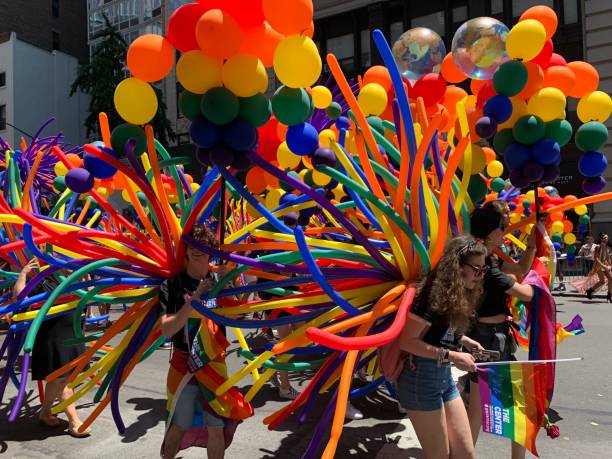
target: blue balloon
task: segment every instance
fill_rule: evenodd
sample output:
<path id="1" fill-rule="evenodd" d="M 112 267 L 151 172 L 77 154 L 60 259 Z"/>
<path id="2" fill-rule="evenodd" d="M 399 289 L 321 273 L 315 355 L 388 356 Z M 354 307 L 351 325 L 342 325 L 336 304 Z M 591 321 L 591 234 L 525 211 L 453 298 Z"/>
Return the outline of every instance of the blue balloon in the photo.
<path id="1" fill-rule="evenodd" d="M 258 133 L 256 128 L 246 120 L 239 118 L 237 118 L 229 124 L 224 126 L 222 129 L 222 138 L 225 143 L 236 151 L 246 151 L 255 147 L 258 139 Z"/>
<path id="2" fill-rule="evenodd" d="M 608 165 L 608 161 L 605 155 L 599 152 L 591 151 L 583 154 L 579 160 L 578 165 L 578 169 L 581 174 L 586 177 L 596 177 L 602 175 L 606 169 Z"/>
<path id="3" fill-rule="evenodd" d="M 509 204 L 508 204 L 511 211 L 514 211 L 516 209 L 517 205 L 515 202 L 509 202 Z"/>
<path id="4" fill-rule="evenodd" d="M 561 244 L 558 242 L 553 242 L 553 245 L 556 251 L 559 251 L 561 247 Z"/>
<path id="5" fill-rule="evenodd" d="M 106 179 L 112 177 L 117 172 L 116 168 L 105 161 L 94 156 L 92 154 L 86 153 L 84 156 L 84 168 L 92 174 L 96 178 L 102 179 Z M 104 152 L 114 157 L 115 158 L 119 158 L 119 154 L 112 149 L 104 148 Z"/>
<path id="6" fill-rule="evenodd" d="M 567 261 L 570 263 L 574 263 L 576 260 L 576 254 L 574 253 L 568 253 L 567 256 Z"/>
<path id="7" fill-rule="evenodd" d="M 556 141 L 549 139 L 541 139 L 532 145 L 531 147 L 533 159 L 544 166 L 554 164 L 559 164 L 560 160 L 560 146 Z"/>
<path id="8" fill-rule="evenodd" d="M 192 121 L 190 129 L 190 135 L 193 142 L 200 147 L 205 148 L 209 148 L 217 144 L 220 140 L 221 136 L 221 132 L 219 128 L 216 124 L 212 123 L 203 117 L 198 117 Z"/>
<path id="9" fill-rule="evenodd" d="M 513 107 L 510 98 L 506 96 L 502 95 L 497 95 L 488 99 L 483 108 L 483 114 L 494 119 L 498 123 L 502 123 L 506 121 L 511 117 Z"/>
<path id="10" fill-rule="evenodd" d="M 281 205 L 287 205 L 292 202 L 299 198 L 298 197 L 298 196 L 292 193 L 284 193 L 286 194 L 282 195 L 279 201 Z"/>
<path id="11" fill-rule="evenodd" d="M 522 144 L 517 143 L 513 143 L 507 147 L 504 153 L 504 160 L 509 169 L 520 169 L 529 161 L 531 157 L 531 153 L 529 147 Z"/>
<path id="12" fill-rule="evenodd" d="M 310 123 L 300 123 L 289 128 L 286 135 L 286 142 L 288 147 L 294 154 L 303 156 L 311 154 L 317 149 L 319 141 L 319 136 L 317 130 Z"/>
<path id="13" fill-rule="evenodd" d="M 336 121 L 336 127 L 339 129 L 348 129 L 350 125 L 349 119 L 347 117 L 341 116 Z"/>

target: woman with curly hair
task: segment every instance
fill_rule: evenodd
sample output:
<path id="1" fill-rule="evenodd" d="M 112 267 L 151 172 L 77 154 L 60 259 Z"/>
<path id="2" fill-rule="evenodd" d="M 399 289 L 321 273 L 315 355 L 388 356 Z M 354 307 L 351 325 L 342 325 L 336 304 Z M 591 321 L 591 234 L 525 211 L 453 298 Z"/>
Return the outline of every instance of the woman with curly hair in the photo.
<path id="1" fill-rule="evenodd" d="M 594 251 L 594 260 L 592 272 L 591 274 L 595 274 L 598 278 L 598 281 L 590 288 L 586 289 L 586 295 L 588 299 L 592 299 L 592 294 L 607 282 L 607 287 L 608 289 L 606 298 L 608 302 L 612 302 L 612 264 L 610 250 L 608 243 L 609 238 L 607 234 L 602 232 L 599 236 L 597 244 L 598 244 Z"/>
<path id="2" fill-rule="evenodd" d="M 398 394 L 401 405 L 408 413 L 426 457 L 431 458 L 446 458 L 450 457 L 457 458 L 473 458 L 474 451 L 467 414 L 451 374 L 450 363 L 465 371 L 476 371 L 474 358 L 471 354 L 457 351 L 463 346 L 470 349 L 483 350 L 482 346 L 462 334 L 469 329 L 475 308 L 482 294 L 482 279 L 488 268 L 485 262 L 486 248 L 471 237 L 463 236 L 450 241 L 437 266 L 424 280 L 414 301 L 399 340 L 400 349 L 409 355 L 398 381 Z"/>

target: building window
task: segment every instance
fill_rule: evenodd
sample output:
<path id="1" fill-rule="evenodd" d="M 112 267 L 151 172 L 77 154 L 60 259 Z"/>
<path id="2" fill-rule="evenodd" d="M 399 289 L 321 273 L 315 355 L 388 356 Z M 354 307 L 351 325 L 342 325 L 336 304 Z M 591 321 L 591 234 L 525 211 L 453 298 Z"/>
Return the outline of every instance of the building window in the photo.
<path id="1" fill-rule="evenodd" d="M 466 5 L 462 6 L 454 7 L 452 11 L 452 17 L 453 23 L 462 23 L 466 21 L 468 17 L 468 10 Z"/>
<path id="2" fill-rule="evenodd" d="M 544 5 L 549 7 L 554 8 L 554 0 L 514 0 L 512 3 L 513 13 L 513 17 L 518 18 L 527 9 L 537 5 Z"/>
<path id="3" fill-rule="evenodd" d="M 398 40 L 401 35 L 405 30 L 404 25 L 402 21 L 398 21 L 400 22 L 395 22 L 390 24 L 390 42 L 391 46 Z"/>
<path id="4" fill-rule="evenodd" d="M 51 2 L 52 16 L 56 18 L 59 18 L 59 0 L 52 0 Z"/>
<path id="5" fill-rule="evenodd" d="M 6 73 L 4 72 L 0 72 L 0 87 L 2 87 L 6 86 Z"/>
<path id="6" fill-rule="evenodd" d="M 2 131 L 6 129 L 6 105 L 0 105 L 0 131 Z"/>
<path id="7" fill-rule="evenodd" d="M 371 66 L 371 48 L 370 33 L 371 33 L 369 29 L 360 31 L 361 49 L 361 60 L 360 64 L 362 68 Z"/>
<path id="8" fill-rule="evenodd" d="M 564 24 L 573 24 L 578 22 L 578 4 L 577 0 L 564 0 Z"/>
<path id="9" fill-rule="evenodd" d="M 52 50 L 60 50 L 60 36 L 59 32 L 56 31 L 52 31 Z"/>
<path id="10" fill-rule="evenodd" d="M 416 17 L 411 20 L 411 27 L 425 27 L 435 31 L 439 35 L 444 38 L 445 32 L 445 25 L 444 12 L 440 11 L 434 13 L 418 17 Z M 453 11 L 453 17 L 455 12 L 456 7 Z M 466 16 L 467 18 L 467 11 Z"/>
<path id="11" fill-rule="evenodd" d="M 503 12 L 503 0 L 491 0 L 491 14 L 493 15 L 502 14 Z"/>
<path id="12" fill-rule="evenodd" d="M 351 71 L 355 69 L 354 46 L 354 34 L 347 34 L 337 37 L 331 38 L 327 40 L 327 52 L 334 54 L 344 71 Z"/>

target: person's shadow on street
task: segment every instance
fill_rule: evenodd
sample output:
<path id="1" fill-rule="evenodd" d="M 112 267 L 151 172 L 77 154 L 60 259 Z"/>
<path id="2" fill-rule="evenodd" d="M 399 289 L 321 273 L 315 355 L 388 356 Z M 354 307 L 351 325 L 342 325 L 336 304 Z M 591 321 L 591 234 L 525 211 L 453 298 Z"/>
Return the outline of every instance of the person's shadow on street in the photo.
<path id="1" fill-rule="evenodd" d="M 145 397 L 127 399 L 126 403 L 134 405 L 133 410 L 138 411 L 142 411 L 135 422 L 127 426 L 124 434 L 122 438 L 122 443 L 131 443 L 145 437 L 147 431 L 157 426 L 160 422 L 164 422 L 166 418 L 166 399 L 157 399 Z"/>

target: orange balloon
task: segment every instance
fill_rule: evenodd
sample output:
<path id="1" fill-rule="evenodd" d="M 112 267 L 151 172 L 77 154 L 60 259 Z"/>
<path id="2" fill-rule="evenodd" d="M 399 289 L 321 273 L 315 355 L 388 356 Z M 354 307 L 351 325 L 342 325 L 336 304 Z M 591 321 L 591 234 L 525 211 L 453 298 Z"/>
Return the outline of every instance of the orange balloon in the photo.
<path id="1" fill-rule="evenodd" d="M 266 172 L 264 172 L 264 181 L 268 188 L 272 189 L 276 189 L 280 188 L 280 184 L 278 178 Z"/>
<path id="2" fill-rule="evenodd" d="M 574 195 L 566 195 L 563 199 L 563 200 L 565 203 L 577 200 L 578 198 Z"/>
<path id="3" fill-rule="evenodd" d="M 314 21 L 311 21 L 311 22 L 307 29 L 302 32 L 302 34 L 311 38 L 314 36 Z"/>
<path id="4" fill-rule="evenodd" d="M 567 96 L 569 95 L 576 83 L 576 77 L 573 71 L 569 68 L 565 66 L 551 66 L 546 71 L 542 85 L 542 87 L 553 87 L 559 89 Z"/>
<path id="5" fill-rule="evenodd" d="M 186 180 L 189 184 L 192 184 L 194 181 L 193 177 L 189 174 L 184 174 L 184 176 Z"/>
<path id="6" fill-rule="evenodd" d="M 392 87 L 392 83 L 391 78 L 388 71 L 386 67 L 378 65 L 369 68 L 365 73 L 363 77 L 363 85 L 366 85 L 370 83 L 376 83 L 383 87 L 387 93 Z"/>
<path id="7" fill-rule="evenodd" d="M 485 153 L 486 161 L 487 165 L 490 161 L 496 160 L 496 154 L 494 150 L 492 148 L 488 147 L 482 147 L 482 151 Z"/>
<path id="8" fill-rule="evenodd" d="M 576 78 L 576 83 L 568 95 L 575 98 L 581 98 L 585 95 L 596 90 L 599 84 L 599 75 L 597 69 L 587 62 L 579 61 L 574 61 L 567 64 L 567 68 L 573 71 Z"/>
<path id="9" fill-rule="evenodd" d="M 564 228 L 564 232 L 567 233 L 571 233 L 573 229 L 573 223 L 569 220 L 564 220 L 563 222 Z"/>
<path id="10" fill-rule="evenodd" d="M 549 218 L 553 221 L 562 221 L 564 216 L 563 212 L 552 212 L 549 214 Z"/>
<path id="11" fill-rule="evenodd" d="M 126 181 L 125 177 L 123 173 L 118 171 L 112 178 L 114 188 L 118 190 L 122 190 L 126 188 Z"/>
<path id="12" fill-rule="evenodd" d="M 288 129 L 288 126 L 281 123 L 278 123 L 277 126 L 277 135 L 280 140 L 283 141 L 285 140 Z"/>
<path id="13" fill-rule="evenodd" d="M 554 35 L 558 25 L 558 19 L 554 10 L 549 7 L 541 5 L 534 6 L 526 10 L 520 17 L 519 22 L 528 19 L 533 19 L 541 23 L 544 27 L 546 31 L 546 38 L 549 39 Z"/>
<path id="14" fill-rule="evenodd" d="M 276 30 L 285 35 L 289 35 L 300 34 L 311 29 L 313 18 L 313 4 L 312 0 L 294 0 L 290 1 L 284 0 L 263 0 L 262 3 L 265 20 Z"/>
<path id="15" fill-rule="evenodd" d="M 477 95 L 480 89 L 486 84 L 488 80 L 478 80 L 472 79 L 470 82 L 470 88 L 471 92 L 473 95 Z"/>
<path id="16" fill-rule="evenodd" d="M 73 167 L 82 167 L 83 163 L 82 159 L 76 154 L 74 153 L 68 153 L 67 155 L 66 153 L 66 158 Z"/>
<path id="17" fill-rule="evenodd" d="M 152 34 L 146 34 L 139 37 L 131 43 L 127 52 L 127 66 L 134 77 L 149 82 L 155 82 L 164 78 L 170 71 L 174 65 L 175 57 L 174 49 L 169 40 L 160 35 Z"/>
<path id="18" fill-rule="evenodd" d="M 284 37 L 276 31 L 266 21 L 262 24 L 245 31 L 240 53 L 256 55 L 266 67 L 272 67 L 273 63 L 273 58 L 276 47 Z"/>
<path id="19" fill-rule="evenodd" d="M 259 168 L 252 168 L 247 172 L 246 179 L 246 185 L 249 191 L 254 194 L 260 194 L 264 192 L 266 188 L 266 181 L 264 175 L 264 171 Z"/>
<path id="20" fill-rule="evenodd" d="M 441 64 L 440 72 L 445 80 L 450 83 L 459 83 L 467 79 L 467 75 L 464 74 L 457 66 L 452 56 L 452 53 L 448 53 L 443 60 Z"/>
<path id="21" fill-rule="evenodd" d="M 446 89 L 444 96 L 441 102 L 451 115 L 455 116 L 456 112 L 456 104 L 468 95 L 465 90 L 457 86 L 449 85 Z"/>
<path id="22" fill-rule="evenodd" d="M 528 77 L 527 82 L 524 87 L 516 96 L 517 97 L 525 100 L 529 98 L 539 90 L 542 86 L 544 79 L 544 73 L 539 65 L 535 63 L 531 62 L 523 62 L 528 72 Z"/>
<path id="23" fill-rule="evenodd" d="M 212 9 L 203 13 L 198 21 L 195 32 L 197 41 L 202 51 L 210 56 L 225 60 L 238 52 L 241 46 L 243 39 L 243 34 L 238 24 L 230 14 L 220 9 Z"/>

